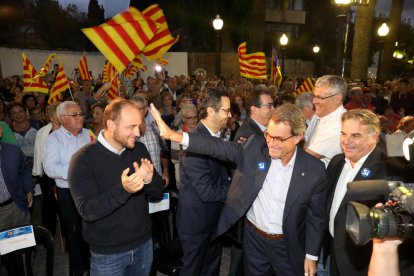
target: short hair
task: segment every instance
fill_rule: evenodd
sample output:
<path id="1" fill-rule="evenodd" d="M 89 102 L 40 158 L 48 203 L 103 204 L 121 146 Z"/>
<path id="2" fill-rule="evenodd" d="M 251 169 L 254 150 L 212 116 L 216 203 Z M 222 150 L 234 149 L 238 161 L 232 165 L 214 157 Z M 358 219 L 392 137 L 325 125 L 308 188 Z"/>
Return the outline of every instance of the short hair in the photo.
<path id="1" fill-rule="evenodd" d="M 168 90 L 161 93 L 161 100 L 162 102 L 166 99 L 164 98 L 170 97 L 173 101 L 173 94 L 169 91 Z"/>
<path id="2" fill-rule="evenodd" d="M 92 111 L 97 107 L 101 108 L 102 110 L 106 110 L 105 109 L 107 105 L 108 104 L 104 103 L 99 102 L 94 104 L 91 106 L 91 111 Z"/>
<path id="3" fill-rule="evenodd" d="M 300 110 L 303 110 L 305 106 L 308 106 L 313 107 L 313 96 L 311 92 L 303 92 L 297 95 L 295 102 L 297 106 L 298 106 Z"/>
<path id="4" fill-rule="evenodd" d="M 133 103 L 126 99 L 120 98 L 118 98 L 114 100 L 108 105 L 107 105 L 104 111 L 103 120 L 105 129 L 107 129 L 107 120 L 111 120 L 117 123 L 120 121 L 121 115 L 122 110 L 127 106 L 132 106 L 130 107 L 136 108 L 136 107 Z"/>
<path id="5" fill-rule="evenodd" d="M 10 110 L 17 106 L 22 108 L 25 111 L 27 111 L 27 109 L 26 105 L 21 102 L 11 102 L 7 107 L 7 112 L 8 116 L 11 116 L 10 112 L 12 111 Z"/>
<path id="6" fill-rule="evenodd" d="M 207 109 L 208 107 L 212 107 L 216 112 L 219 112 L 221 105 L 221 97 L 228 97 L 227 94 L 223 93 L 221 90 L 213 88 L 208 88 L 203 94 L 201 101 L 201 106 L 199 114 L 199 117 L 202 119 L 206 118 L 208 114 Z"/>
<path id="7" fill-rule="evenodd" d="M 186 104 L 185 104 L 181 110 L 182 115 L 184 116 L 189 112 L 193 111 L 197 114 L 198 112 L 196 111 L 198 111 L 195 105 L 190 103 Z"/>
<path id="8" fill-rule="evenodd" d="M 287 103 L 280 106 L 273 110 L 269 113 L 270 120 L 277 124 L 282 122 L 289 125 L 291 129 L 291 133 L 294 135 L 299 135 L 304 133 L 306 129 L 306 125 L 305 120 L 300 109 L 295 104 Z"/>
<path id="9" fill-rule="evenodd" d="M 62 115 L 66 115 L 68 105 L 69 106 L 79 106 L 79 104 L 73 101 L 66 101 L 61 103 L 60 103 L 57 108 L 56 111 L 57 116 L 60 122 L 61 122 L 60 118 Z"/>
<path id="10" fill-rule="evenodd" d="M 363 89 L 359 87 L 352 87 L 350 91 L 351 95 L 355 95 L 359 92 L 361 92 L 361 94 L 363 93 Z"/>
<path id="11" fill-rule="evenodd" d="M 261 95 L 266 95 L 270 96 L 268 92 L 264 90 L 260 90 L 252 93 L 246 98 L 245 103 L 246 112 L 247 116 L 250 116 L 250 108 L 253 106 L 258 106 L 262 104 L 261 99 Z"/>
<path id="12" fill-rule="evenodd" d="M 128 99 L 133 102 L 141 102 L 144 106 L 145 107 L 147 106 L 147 102 L 146 98 L 142 96 L 137 95 L 135 96 L 131 97 L 133 98 Z"/>
<path id="13" fill-rule="evenodd" d="M 22 101 L 25 105 L 26 104 L 26 100 L 30 98 L 33 98 L 35 102 L 35 105 L 38 105 L 39 104 L 37 99 L 34 94 L 25 94 L 24 96 L 23 94 Z"/>
<path id="14" fill-rule="evenodd" d="M 335 75 L 325 75 L 319 78 L 318 78 L 315 84 L 315 87 L 326 87 L 329 95 L 340 94 L 338 93 L 342 94 L 342 98 L 344 99 L 346 95 L 347 91 L 347 84 L 345 79 L 339 76 Z"/>
<path id="15" fill-rule="evenodd" d="M 342 123 L 347 120 L 354 119 L 359 121 L 364 125 L 368 126 L 370 136 L 371 135 L 375 133 L 379 134 L 381 129 L 380 126 L 380 121 L 377 115 L 371 111 L 367 109 L 363 109 L 359 108 L 361 109 L 353 109 L 346 112 L 342 115 Z"/>

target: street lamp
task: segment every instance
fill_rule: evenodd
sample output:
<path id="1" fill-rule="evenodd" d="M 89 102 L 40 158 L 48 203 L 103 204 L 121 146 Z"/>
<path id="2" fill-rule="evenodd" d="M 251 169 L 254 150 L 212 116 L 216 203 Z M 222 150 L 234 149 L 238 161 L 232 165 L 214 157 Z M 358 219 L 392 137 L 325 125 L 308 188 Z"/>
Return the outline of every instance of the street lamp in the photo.
<path id="1" fill-rule="evenodd" d="M 220 66 L 221 68 L 220 61 L 220 48 L 221 32 L 220 32 L 222 28 L 224 23 L 223 21 L 218 14 L 217 14 L 215 19 L 214 19 L 212 23 L 214 28 L 216 32 L 216 44 L 215 63 L 215 76 L 216 74 L 217 78 L 220 78 Z"/>
<path id="2" fill-rule="evenodd" d="M 312 50 L 313 50 L 313 52 L 315 56 L 314 65 L 315 63 L 314 67 L 315 65 L 314 73 L 314 77 L 317 77 L 318 75 L 318 54 L 320 50 L 320 47 L 317 45 L 315 45 Z"/>
<path id="3" fill-rule="evenodd" d="M 384 23 L 379 27 L 377 32 L 380 38 L 379 44 L 380 44 L 378 57 L 377 72 L 377 80 L 379 80 L 381 76 L 380 73 L 382 57 L 383 54 L 384 42 L 385 37 L 387 36 L 389 32 L 389 28 L 387 24 L 385 23 Z"/>
<path id="4" fill-rule="evenodd" d="M 287 38 L 286 34 L 282 34 L 282 36 L 281 36 L 279 41 L 281 46 L 282 65 L 282 76 L 286 75 L 285 74 L 284 67 L 284 59 L 285 55 L 284 52 L 285 48 L 288 43 L 288 36 Z"/>
<path id="5" fill-rule="evenodd" d="M 339 13 L 336 17 L 340 19 L 344 18 L 343 24 L 339 24 L 337 34 L 336 59 L 336 72 L 339 76 L 339 72 L 343 78 L 344 77 L 345 71 L 346 56 L 347 50 L 347 45 L 349 29 L 349 23 L 351 15 L 351 6 L 366 6 L 369 4 L 369 0 L 334 0 L 335 4 L 339 7 Z"/>

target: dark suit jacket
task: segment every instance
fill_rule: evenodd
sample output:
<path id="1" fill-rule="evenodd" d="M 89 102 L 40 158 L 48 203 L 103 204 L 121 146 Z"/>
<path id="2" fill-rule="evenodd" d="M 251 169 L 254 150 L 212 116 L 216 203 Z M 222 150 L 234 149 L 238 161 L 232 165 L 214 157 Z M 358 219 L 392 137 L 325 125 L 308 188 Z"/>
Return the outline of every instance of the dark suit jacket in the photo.
<path id="1" fill-rule="evenodd" d="M 254 120 L 249 117 L 247 117 L 244 121 L 240 128 L 238 129 L 236 134 L 234 138 L 234 141 L 238 141 L 240 137 L 243 137 L 247 139 L 252 135 L 255 134 L 259 136 L 263 135 L 263 133 L 260 128 L 254 121 Z"/>
<path id="2" fill-rule="evenodd" d="M 204 234 L 213 233 L 221 212 L 228 190 L 230 182 L 226 164 L 212 157 L 188 152 L 185 152 L 180 162 L 180 175 L 182 185 L 180 189 L 180 195 L 177 212 L 177 228 L 179 232 L 191 234 Z M 216 140 L 220 139 L 212 137 L 206 127 L 200 122 L 196 128 L 195 132 L 203 136 L 208 136 Z"/>
<path id="3" fill-rule="evenodd" d="M 286 200 L 283 217 L 283 232 L 287 237 L 288 257 L 297 275 L 303 275 L 305 253 L 319 256 L 326 225 L 326 220 L 324 203 L 326 199 L 326 182 L 325 167 L 321 161 L 308 154 L 301 149 L 297 147 L 296 159 Z M 253 135 L 243 144 L 224 142 L 211 138 L 189 133 L 190 137 L 189 151 L 205 154 L 226 161 L 235 163 L 237 166 L 231 186 L 217 226 L 216 237 L 226 233 L 250 208 L 261 189 L 269 168 L 271 161 L 264 137 Z"/>
<path id="4" fill-rule="evenodd" d="M 364 200 L 364 198 L 350 197 L 347 193 L 340 205 L 334 221 L 334 238 L 332 241 L 329 230 L 325 240 L 324 250 L 326 257 L 330 250 L 331 246 L 330 242 L 333 242 L 334 252 L 338 269 L 341 276 L 345 276 L 350 275 L 354 276 L 361 275 L 367 276 L 369 262 L 372 250 L 372 241 L 364 246 L 359 246 L 355 245 L 349 236 L 346 231 L 346 221 L 347 205 L 349 201 L 357 201 L 372 208 L 376 203 L 385 201 L 384 196 L 379 195 L 377 199 Z M 379 179 L 398 180 L 393 176 L 400 175 L 400 169 L 393 159 L 388 158 L 386 154 L 378 144 L 365 161 L 354 179 L 356 181 L 374 179 Z M 328 183 L 327 216 L 329 217 L 331 207 L 337 183 L 345 163 L 345 158 L 344 154 L 339 154 L 332 158 L 327 169 Z M 331 269 L 332 275 L 336 275 L 333 269 Z M 365 172 L 370 171 L 369 175 L 361 172 Z"/>

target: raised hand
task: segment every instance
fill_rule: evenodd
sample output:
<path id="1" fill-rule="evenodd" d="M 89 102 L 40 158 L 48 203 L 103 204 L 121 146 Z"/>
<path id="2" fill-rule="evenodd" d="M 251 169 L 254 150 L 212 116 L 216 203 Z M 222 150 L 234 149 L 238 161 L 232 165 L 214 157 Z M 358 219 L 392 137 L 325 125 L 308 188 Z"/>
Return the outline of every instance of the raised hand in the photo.
<path id="1" fill-rule="evenodd" d="M 165 123 L 161 117 L 161 115 L 152 102 L 150 105 L 150 109 L 153 116 L 157 124 L 160 131 L 160 136 L 166 139 L 170 139 L 170 137 L 174 131 L 170 129 L 166 123 Z"/>
<path id="2" fill-rule="evenodd" d="M 139 165 L 135 162 L 134 161 L 134 166 L 135 172 L 132 174 L 128 176 L 128 174 L 130 170 L 129 168 L 126 168 L 123 172 L 121 176 L 121 182 L 124 189 L 129 193 L 134 193 L 140 191 L 143 187 L 144 183 L 144 179 L 140 170 Z"/>

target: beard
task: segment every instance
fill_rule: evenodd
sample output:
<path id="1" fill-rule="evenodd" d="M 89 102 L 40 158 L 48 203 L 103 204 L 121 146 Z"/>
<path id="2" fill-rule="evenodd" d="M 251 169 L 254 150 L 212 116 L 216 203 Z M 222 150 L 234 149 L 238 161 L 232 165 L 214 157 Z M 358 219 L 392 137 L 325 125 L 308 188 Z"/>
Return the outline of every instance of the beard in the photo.
<path id="1" fill-rule="evenodd" d="M 115 132 L 114 133 L 114 140 L 125 148 L 132 149 L 135 147 L 136 139 L 137 138 L 133 135 L 127 136 L 121 136 L 117 131 Z"/>

